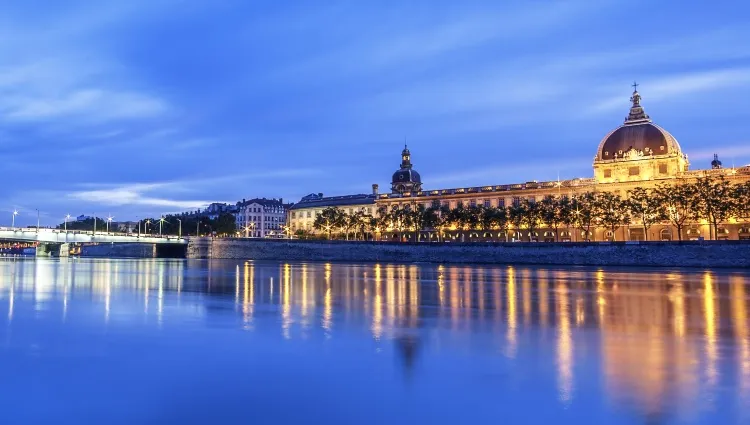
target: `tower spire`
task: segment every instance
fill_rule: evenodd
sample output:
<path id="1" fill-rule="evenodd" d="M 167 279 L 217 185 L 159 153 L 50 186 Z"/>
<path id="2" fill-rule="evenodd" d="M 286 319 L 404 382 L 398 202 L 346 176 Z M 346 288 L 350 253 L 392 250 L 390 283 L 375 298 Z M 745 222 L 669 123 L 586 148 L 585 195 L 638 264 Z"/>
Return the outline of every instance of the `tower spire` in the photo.
<path id="1" fill-rule="evenodd" d="M 632 103 L 629 114 L 625 121 L 625 124 L 638 124 L 642 123 L 651 122 L 650 118 L 645 112 L 643 108 L 640 103 L 641 101 L 641 96 L 637 90 L 638 84 L 635 80 L 632 86 L 634 90 L 630 99 Z"/>

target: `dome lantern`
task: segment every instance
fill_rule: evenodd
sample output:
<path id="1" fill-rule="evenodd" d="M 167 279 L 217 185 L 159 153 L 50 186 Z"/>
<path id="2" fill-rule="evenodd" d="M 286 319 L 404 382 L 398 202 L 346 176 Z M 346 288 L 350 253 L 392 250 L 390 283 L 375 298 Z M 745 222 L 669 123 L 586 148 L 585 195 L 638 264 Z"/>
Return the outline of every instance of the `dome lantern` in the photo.
<path id="1" fill-rule="evenodd" d="M 411 161 L 411 155 L 406 143 L 401 154 L 401 160 L 400 169 L 395 172 L 392 177 L 392 193 L 396 194 L 401 194 L 409 192 L 416 192 L 421 191 L 421 176 L 415 169 L 414 171 Z"/>

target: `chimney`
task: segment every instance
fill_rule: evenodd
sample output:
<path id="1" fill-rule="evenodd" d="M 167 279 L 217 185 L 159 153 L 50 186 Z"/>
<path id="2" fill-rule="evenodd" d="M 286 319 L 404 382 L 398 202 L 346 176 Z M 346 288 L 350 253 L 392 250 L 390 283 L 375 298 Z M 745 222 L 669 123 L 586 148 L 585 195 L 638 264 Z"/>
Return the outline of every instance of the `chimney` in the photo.
<path id="1" fill-rule="evenodd" d="M 377 184 L 372 184 L 372 194 L 376 196 L 378 195 L 379 191 L 379 185 Z"/>

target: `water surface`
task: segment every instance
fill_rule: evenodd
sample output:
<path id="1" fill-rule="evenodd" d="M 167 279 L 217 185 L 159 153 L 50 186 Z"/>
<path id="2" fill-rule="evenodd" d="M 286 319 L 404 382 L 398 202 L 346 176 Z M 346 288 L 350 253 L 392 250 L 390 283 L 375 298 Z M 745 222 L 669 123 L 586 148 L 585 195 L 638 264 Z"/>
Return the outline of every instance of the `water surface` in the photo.
<path id="1" fill-rule="evenodd" d="M 743 271 L 534 267 L 441 266 L 428 264 L 345 264 L 178 260 L 4 259 L 0 261 L 0 398 L 3 424 L 169 424 L 325 423 L 332 424 L 508 423 L 513 424 L 750 424 L 750 301 L 750 273 Z"/>

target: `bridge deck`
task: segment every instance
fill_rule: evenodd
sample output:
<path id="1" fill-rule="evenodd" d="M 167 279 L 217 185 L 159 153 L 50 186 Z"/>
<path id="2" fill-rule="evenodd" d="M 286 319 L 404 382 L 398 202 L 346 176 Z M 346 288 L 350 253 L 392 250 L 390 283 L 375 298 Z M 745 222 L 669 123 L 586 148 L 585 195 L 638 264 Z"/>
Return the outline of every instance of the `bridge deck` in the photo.
<path id="1" fill-rule="evenodd" d="M 70 230 L 66 231 L 57 229 L 14 228 L 0 227 L 0 240 L 12 240 L 28 242 L 59 243 L 141 243 L 164 244 L 187 244 L 187 239 L 174 236 L 137 235 L 112 232 L 97 232 Z"/>

